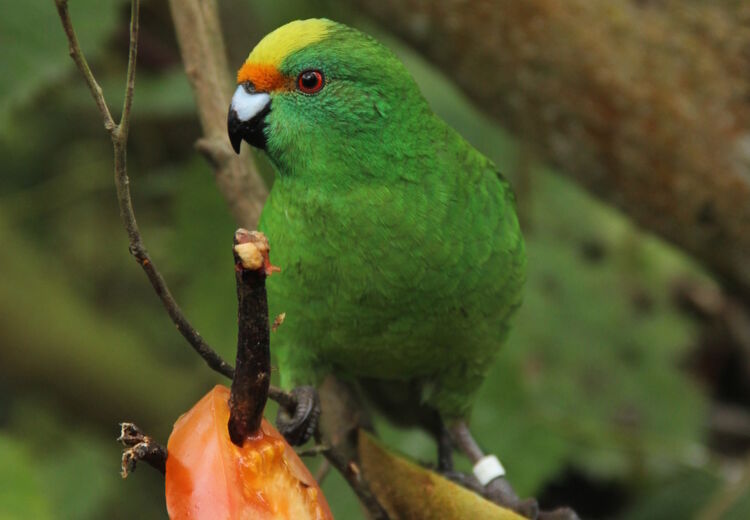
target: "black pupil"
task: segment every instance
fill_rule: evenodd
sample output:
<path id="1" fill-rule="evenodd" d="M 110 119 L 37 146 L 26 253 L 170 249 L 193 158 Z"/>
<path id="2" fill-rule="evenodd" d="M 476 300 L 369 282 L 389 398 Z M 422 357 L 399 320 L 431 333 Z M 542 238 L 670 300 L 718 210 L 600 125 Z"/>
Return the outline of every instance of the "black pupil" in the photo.
<path id="1" fill-rule="evenodd" d="M 311 71 L 302 74 L 301 79 L 301 83 L 304 88 L 309 89 L 313 89 L 317 87 L 320 81 L 318 73 Z"/>

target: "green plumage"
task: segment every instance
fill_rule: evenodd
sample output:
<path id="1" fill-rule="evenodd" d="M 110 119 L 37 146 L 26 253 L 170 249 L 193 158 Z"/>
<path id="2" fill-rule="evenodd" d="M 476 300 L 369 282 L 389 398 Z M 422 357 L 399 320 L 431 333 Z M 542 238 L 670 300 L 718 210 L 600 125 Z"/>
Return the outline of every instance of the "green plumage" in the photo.
<path id="1" fill-rule="evenodd" d="M 273 260 L 283 271 L 267 280 L 271 316 L 286 312 L 286 321 L 272 337 L 272 350 L 277 353 L 283 387 L 316 384 L 329 372 L 357 378 L 407 382 L 418 387 L 423 403 L 437 410 L 445 420 L 467 417 L 475 394 L 508 331 L 510 317 L 520 304 L 525 265 L 524 247 L 509 186 L 490 161 L 472 147 L 432 112 L 407 71 L 391 52 L 371 38 L 346 26 L 334 24 L 326 37 L 287 56 L 281 64 L 280 72 L 293 78 L 306 69 L 319 69 L 325 74 L 325 88 L 312 96 L 296 91 L 274 92 L 266 129 L 267 152 L 278 173 L 259 226 L 269 236 Z"/>

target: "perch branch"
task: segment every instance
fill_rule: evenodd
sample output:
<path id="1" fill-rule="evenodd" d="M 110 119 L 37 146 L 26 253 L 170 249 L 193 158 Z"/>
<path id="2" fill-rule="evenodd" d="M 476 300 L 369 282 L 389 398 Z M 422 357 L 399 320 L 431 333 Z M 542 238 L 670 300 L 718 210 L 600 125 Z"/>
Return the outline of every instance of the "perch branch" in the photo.
<path id="1" fill-rule="evenodd" d="M 627 213 L 642 228 L 654 232 L 698 259 L 722 279 L 726 288 L 750 301 L 750 118 L 750 12 L 744 2 L 693 2 L 688 9 L 681 1 L 634 2 L 528 0 L 523 2 L 479 0 L 468 6 L 464 0 L 355 0 L 355 5 L 382 22 L 386 28 L 405 39 L 436 64 L 486 112 L 533 147 L 539 155 L 596 196 Z"/>
<path id="2" fill-rule="evenodd" d="M 168 0 L 186 73 L 193 90 L 204 135 L 196 144 L 196 148 L 207 157 L 213 169 L 218 188 L 227 202 L 234 219 L 240 226 L 250 229 L 255 229 L 268 191 L 246 149 L 239 157 L 233 153 L 226 135 L 226 115 L 230 100 L 232 84 L 215 0 Z"/>
<path id="3" fill-rule="evenodd" d="M 346 449 L 341 449 L 337 447 L 333 447 L 323 453 L 326 459 L 344 478 L 357 496 L 360 502 L 368 511 L 371 520 L 388 520 L 389 516 L 372 491 L 369 485 L 363 478 L 359 462 L 355 458 L 348 455 Z M 356 447 L 356 440 L 350 445 Z"/>
<path id="4" fill-rule="evenodd" d="M 356 494 L 361 504 L 367 509 L 372 520 L 382 520 L 390 518 L 367 481 L 362 476 L 358 447 L 360 429 L 372 430 L 371 421 L 356 393 L 349 385 L 329 375 L 318 389 L 321 406 L 321 413 L 315 434 L 316 442 L 330 447 L 322 453 L 328 462 L 339 472 Z"/>

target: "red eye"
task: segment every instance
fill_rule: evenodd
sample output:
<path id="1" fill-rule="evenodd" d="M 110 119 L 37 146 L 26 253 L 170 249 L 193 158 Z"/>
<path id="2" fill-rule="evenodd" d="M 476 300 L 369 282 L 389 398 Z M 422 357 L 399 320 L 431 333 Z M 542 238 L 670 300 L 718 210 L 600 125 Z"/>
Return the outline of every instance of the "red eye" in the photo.
<path id="1" fill-rule="evenodd" d="M 315 93 L 321 90 L 324 85 L 324 77 L 321 71 L 315 70 L 308 70 L 303 72 L 298 76 L 297 83 L 299 90 L 304 93 L 311 94 Z"/>

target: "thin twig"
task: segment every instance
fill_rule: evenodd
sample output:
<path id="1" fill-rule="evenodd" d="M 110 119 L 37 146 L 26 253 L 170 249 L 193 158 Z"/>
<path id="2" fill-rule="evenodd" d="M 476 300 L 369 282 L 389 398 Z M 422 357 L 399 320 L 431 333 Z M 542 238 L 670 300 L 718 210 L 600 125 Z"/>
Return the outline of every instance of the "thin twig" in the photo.
<path id="1" fill-rule="evenodd" d="M 126 78 L 126 90 L 123 105 L 120 123 L 118 125 L 118 131 L 119 137 L 125 144 L 127 141 L 129 126 L 130 116 L 133 100 L 135 84 L 136 62 L 138 46 L 139 22 L 139 12 L 140 0 L 134 0 L 131 4 L 130 35 L 129 44 L 128 62 Z"/>
<path id="2" fill-rule="evenodd" d="M 233 368 L 227 363 L 210 347 L 190 324 L 172 295 L 162 276 L 151 259 L 142 240 L 135 216 L 130 193 L 127 169 L 127 140 L 129 128 L 129 119 L 133 97 L 137 55 L 139 0 L 132 0 L 129 55 L 125 98 L 121 120 L 115 124 L 102 91 L 91 70 L 80 47 L 70 18 L 67 0 L 55 0 L 59 15 L 69 43 L 70 54 L 84 78 L 104 120 L 104 125 L 111 137 L 114 150 L 114 172 L 117 197 L 121 218 L 129 238 L 129 250 L 143 269 L 173 322 L 183 336 L 212 369 L 230 378 L 233 378 Z"/>
<path id="3" fill-rule="evenodd" d="M 78 40 L 71 21 L 68 8 L 68 0 L 54 0 L 69 44 L 69 53 L 84 78 L 93 98 L 103 118 L 105 129 L 111 134 L 114 130 L 116 126 L 103 96 L 101 88 L 95 79 L 86 59 L 79 45 Z"/>
<path id="4" fill-rule="evenodd" d="M 121 476 L 125 478 L 136 469 L 137 462 L 142 461 L 147 463 L 164 475 L 166 471 L 167 450 L 160 444 L 151 437 L 145 434 L 133 423 L 125 422 L 121 424 L 121 433 L 117 440 L 123 444 L 126 448 L 123 452 L 121 466 Z"/>

